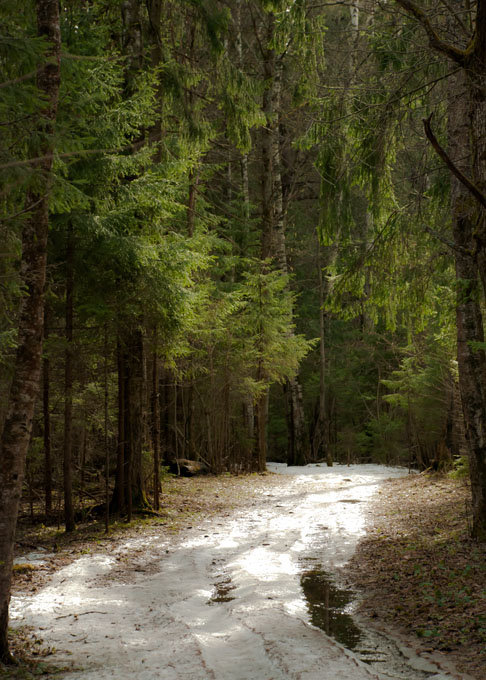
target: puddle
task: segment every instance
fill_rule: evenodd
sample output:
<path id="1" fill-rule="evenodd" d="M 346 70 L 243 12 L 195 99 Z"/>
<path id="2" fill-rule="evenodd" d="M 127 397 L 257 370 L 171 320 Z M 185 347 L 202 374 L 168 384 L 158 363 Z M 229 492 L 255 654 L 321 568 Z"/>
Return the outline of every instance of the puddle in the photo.
<path id="1" fill-rule="evenodd" d="M 47 560 L 55 555 L 53 553 L 49 553 L 45 550 L 40 547 L 37 551 L 22 555 L 14 558 L 13 563 L 14 565 L 27 564 L 25 563 L 31 564 L 35 566 L 42 566 L 46 564 Z"/>
<path id="2" fill-rule="evenodd" d="M 322 629 L 329 635 L 348 648 L 354 651 L 362 638 L 362 632 L 354 622 L 349 612 L 354 593 L 348 590 L 337 587 L 328 573 L 322 569 L 318 568 L 303 572 L 301 579 L 301 584 L 307 604 L 312 624 Z"/>
<path id="3" fill-rule="evenodd" d="M 210 599 L 208 602 L 209 605 L 217 603 L 229 602 L 235 599 L 235 598 L 229 594 L 236 588 L 232 583 L 229 576 L 224 579 L 214 584 L 214 589 Z"/>
<path id="4" fill-rule="evenodd" d="M 406 680 L 421 680 L 451 677 L 442 675 L 427 661 L 418 657 L 405 656 L 394 640 L 374 630 L 368 630 L 357 625 L 352 616 L 356 599 L 356 592 L 338 586 L 330 573 L 325 571 L 315 557 L 307 557 L 303 563 L 304 570 L 301 575 L 301 585 L 309 614 L 310 622 L 353 652 L 365 663 L 377 670 L 383 678 Z"/>

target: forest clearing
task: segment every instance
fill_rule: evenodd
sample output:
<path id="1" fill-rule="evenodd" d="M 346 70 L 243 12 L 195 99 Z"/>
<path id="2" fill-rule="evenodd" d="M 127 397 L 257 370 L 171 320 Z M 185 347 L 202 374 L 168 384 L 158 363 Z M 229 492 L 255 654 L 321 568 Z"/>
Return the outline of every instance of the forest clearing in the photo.
<path id="1" fill-rule="evenodd" d="M 32 672 L 15 664 L 29 636 L 16 626 L 25 617 L 47 642 L 47 649 L 95 645 L 84 673 L 99 674 L 104 652 L 111 658 L 104 674 L 120 674 L 116 651 L 129 635 L 146 647 L 136 596 L 140 586 L 148 635 L 155 641 L 158 621 L 174 644 L 174 677 L 186 673 L 224 679 L 233 661 L 215 652 L 221 639 L 245 658 L 255 642 L 254 670 L 242 665 L 238 672 L 274 677 L 316 677 L 329 658 L 337 675 L 351 679 L 388 673 L 411 680 L 466 674 L 485 680 L 486 405 L 486 0 L 25 0 L 1 0 L 0 11 L 0 669 L 4 675 Z M 422 657 L 407 660 L 387 632 L 395 626 L 420 644 Z M 170 672 L 154 650 L 147 658 L 147 678 Z M 103 627 L 104 616 L 117 630 L 103 641 L 90 640 L 89 627 Z M 457 672 L 438 662 L 426 671 L 423 654 L 438 652 L 457 666 Z M 284 584 L 282 593 L 265 595 L 266 571 Z M 344 643 L 327 634 L 335 614 L 346 631 Z M 208 526 L 220 518 L 224 546 Z M 171 573 L 177 573 L 185 599 L 172 589 Z M 161 610 L 153 608 L 152 586 L 160 590 Z M 126 615 L 114 605 L 126 588 Z M 141 562 L 128 577 L 131 550 Z M 63 581 L 76 585 L 62 604 Z M 165 608 L 171 603 L 181 611 L 172 620 Z M 260 555 L 255 573 L 246 557 Z M 137 662 L 127 649 L 127 669 Z M 85 625 L 86 644 L 75 631 Z M 21 592 L 31 586 L 31 603 Z M 215 553 L 222 557 L 220 578 Z"/>
<path id="2" fill-rule="evenodd" d="M 387 489 L 382 480 L 392 477 L 409 484 L 406 470 L 369 465 L 292 468 L 276 464 L 270 467 L 278 473 L 251 480 L 220 480 L 211 492 L 206 481 L 187 480 L 182 502 L 194 511 L 198 496 L 187 492 L 187 483 L 225 500 L 220 508 L 208 513 L 207 507 L 181 525 L 177 536 L 171 536 L 171 519 L 139 527 L 132 536 L 82 543 L 57 554 L 58 565 L 46 582 L 36 584 L 36 578 L 55 555 L 37 552 L 26 582 L 19 581 L 12 603 L 13 626 L 23 625 L 43 642 L 37 649 L 47 674 L 57 667 L 62 678 L 217 678 L 241 679 L 324 678 L 355 680 L 398 678 L 409 680 L 482 677 L 484 650 L 469 634 L 471 645 L 461 642 L 465 631 L 458 631 L 448 642 L 462 651 L 462 672 L 454 671 L 448 655 L 434 656 L 434 638 L 394 637 L 385 628 L 378 634 L 370 620 L 356 615 L 358 598 L 348 601 L 347 564 L 379 499 L 378 489 Z M 370 565 L 380 569 L 381 594 L 393 580 L 396 564 L 386 559 L 384 550 L 356 566 L 370 577 Z M 482 580 L 471 574 L 480 598 L 486 581 L 483 569 Z M 458 603 L 452 618 L 458 628 L 465 609 Z M 469 677 L 463 668 L 475 669 L 479 674 Z M 380 610 L 380 604 L 374 596 L 371 603 Z M 331 589 L 324 597 L 323 582 Z M 234 496 L 233 510 L 226 504 Z M 479 560 L 470 567 L 481 569 Z M 422 648 L 420 657 L 413 650 Z"/>

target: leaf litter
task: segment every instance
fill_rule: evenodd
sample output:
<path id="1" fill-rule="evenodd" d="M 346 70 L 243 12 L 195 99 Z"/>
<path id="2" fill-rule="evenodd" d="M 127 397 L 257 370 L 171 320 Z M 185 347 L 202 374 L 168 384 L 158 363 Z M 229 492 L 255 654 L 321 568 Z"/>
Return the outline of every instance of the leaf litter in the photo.
<path id="1" fill-rule="evenodd" d="M 392 625 L 401 633 L 414 636 L 416 649 L 427 652 L 442 652 L 461 670 L 480 680 L 486 680 L 486 544 L 476 544 L 469 537 L 470 492 L 465 482 L 442 475 L 421 474 L 387 481 L 376 495 L 368 522 L 367 533 L 347 567 L 347 572 L 354 584 L 362 590 L 364 599 L 359 611 L 381 624 Z"/>

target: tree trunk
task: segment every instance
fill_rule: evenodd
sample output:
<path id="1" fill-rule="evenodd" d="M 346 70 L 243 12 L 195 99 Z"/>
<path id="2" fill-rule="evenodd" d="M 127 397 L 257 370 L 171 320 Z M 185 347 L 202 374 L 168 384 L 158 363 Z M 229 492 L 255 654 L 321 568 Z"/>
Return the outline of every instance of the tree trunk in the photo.
<path id="1" fill-rule="evenodd" d="M 154 473 L 153 492 L 153 504 L 156 511 L 160 509 L 159 495 L 160 491 L 160 424 L 159 391 L 159 368 L 158 364 L 159 360 L 157 354 L 157 331 L 155 328 L 154 333 L 154 343 L 152 373 L 152 438 L 153 460 Z"/>
<path id="2" fill-rule="evenodd" d="M 125 398 L 124 394 L 125 378 L 125 371 L 124 352 L 119 338 L 117 341 L 117 356 L 118 390 L 117 400 L 118 412 L 118 429 L 117 452 L 117 460 L 115 480 L 115 487 L 111 502 L 112 510 L 118 513 L 124 512 L 125 504 L 125 493 L 124 495 L 125 483 L 124 477 L 125 467 L 124 461 L 125 441 Z"/>
<path id="3" fill-rule="evenodd" d="M 461 347 L 466 356 L 464 360 L 468 367 L 466 382 L 474 381 L 466 402 L 463 397 L 463 408 L 468 411 L 467 429 L 470 446 L 470 471 L 472 495 L 473 524 L 472 531 L 473 537 L 480 541 L 486 541 L 486 354 L 484 349 L 475 349 L 462 341 Z M 486 35 L 486 2 L 479 2 L 476 29 L 478 35 L 474 68 L 467 71 L 465 75 L 469 78 L 471 128 L 469 140 L 472 155 L 473 179 L 477 188 L 486 196 Z M 476 334 L 476 342 L 484 342 L 484 318 L 482 313 L 486 296 L 486 209 L 476 201 L 469 249 L 476 249 L 477 269 L 482 286 L 483 306 L 476 302 L 475 318 L 463 319 L 463 325 Z M 475 284 L 471 293 L 478 301 L 480 297 Z"/>
<path id="4" fill-rule="evenodd" d="M 51 448 L 51 433 L 50 410 L 50 364 L 48 356 L 44 355 L 42 365 L 42 384 L 43 406 L 43 434 L 44 456 L 44 481 L 45 503 L 45 513 L 47 517 L 52 511 L 52 471 Z M 47 318 L 44 319 L 44 339 L 48 339 L 49 329 L 47 323 Z"/>
<path id="5" fill-rule="evenodd" d="M 469 452 L 469 462 L 472 496 L 473 525 L 472 529 L 473 537 L 481 541 L 486 540 L 486 358 L 484 348 L 477 348 L 477 343 L 484 343 L 484 326 L 480 303 L 480 287 L 478 265 L 475 255 L 475 242 L 478 219 L 478 206 L 466 187 L 456 177 L 451 177 L 451 197 L 457 285 L 457 305 L 456 310 L 459 380 L 466 435 Z M 462 161 L 470 139 L 470 118 L 467 114 L 472 101 L 474 109 L 474 99 L 463 72 L 454 75 L 456 87 L 451 90 L 449 102 L 449 143 L 451 156 L 467 175 L 471 169 Z"/>
<path id="6" fill-rule="evenodd" d="M 129 347 L 124 347 L 123 356 L 123 412 L 124 420 L 123 429 L 124 433 L 123 462 L 124 498 L 124 508 L 126 511 L 126 518 L 129 523 L 132 518 L 133 501 L 132 492 L 132 468 L 131 445 L 132 436 L 131 433 L 131 420 L 130 416 L 131 410 L 130 369 L 129 352 Z"/>
<path id="7" fill-rule="evenodd" d="M 124 0 L 121 4 L 121 15 L 123 27 L 123 51 L 126 56 L 125 81 L 127 93 L 130 94 L 132 90 L 134 81 L 142 66 L 143 55 L 142 42 L 142 29 L 140 15 L 140 0 Z M 152 10 L 151 14 L 156 11 Z"/>
<path id="8" fill-rule="evenodd" d="M 285 220 L 283 205 L 279 124 L 279 115 L 282 87 L 283 55 L 277 55 L 273 46 L 275 35 L 275 16 L 271 12 L 268 17 L 267 36 L 267 46 L 264 59 L 264 74 L 267 85 L 263 95 L 263 109 L 267 122 L 262 132 L 262 260 L 273 256 L 277 266 L 284 275 L 288 275 L 288 263 L 286 249 Z M 301 386 L 297 376 L 288 379 L 285 391 L 287 406 L 288 440 L 288 464 L 304 465 L 309 459 L 309 439 L 305 422 Z"/>
<path id="9" fill-rule="evenodd" d="M 43 157 L 38 166 L 40 170 L 38 188 L 27 195 L 27 206 L 30 210 L 30 215 L 25 224 L 22 236 L 22 258 L 21 273 L 26 292 L 22 300 L 18 331 L 18 342 L 13 379 L 10 390 L 8 411 L 1 438 L 0 457 L 0 661 L 11 662 L 7 636 L 14 539 L 27 450 L 30 438 L 35 401 L 38 393 L 41 367 L 44 306 L 44 293 L 46 274 L 48 223 L 48 203 L 52 182 L 51 173 L 53 154 L 53 128 L 56 117 L 60 78 L 60 42 L 59 9 L 57 0 L 36 0 L 38 35 L 46 39 L 45 61 L 39 68 L 37 82 L 39 91 L 45 98 L 46 103 L 39 129 L 43 141 L 40 148 L 35 150 L 35 154 Z"/>
<path id="10" fill-rule="evenodd" d="M 267 436 L 266 432 L 268 416 L 268 405 L 269 397 L 268 390 L 265 390 L 263 394 L 258 397 L 255 406 L 255 444 L 252 471 L 260 472 L 264 472 L 266 468 L 267 445 L 266 440 Z"/>
<path id="11" fill-rule="evenodd" d="M 128 389 L 129 395 L 127 416 L 129 421 L 128 438 L 131 495 L 132 507 L 137 508 L 147 507 L 148 503 L 145 494 L 142 465 L 143 434 L 144 428 L 144 347 L 142 331 L 136 328 L 130 335 L 128 346 Z"/>
<path id="12" fill-rule="evenodd" d="M 320 385 L 319 394 L 318 412 L 312 442 L 314 460 L 320 460 L 324 454 L 328 466 L 333 466 L 333 461 L 329 438 L 329 424 L 327 412 L 326 385 L 326 335 L 325 303 L 327 295 L 325 290 L 322 269 L 323 264 L 321 260 L 321 248 L 319 238 L 317 238 L 318 266 L 319 298 L 319 327 L 320 331 L 319 342 L 319 381 Z"/>
<path id="13" fill-rule="evenodd" d="M 162 4 L 163 0 L 146 0 L 149 22 L 149 36 L 151 48 L 151 59 L 152 67 L 157 68 L 161 63 L 163 58 L 162 43 L 160 29 L 162 13 Z M 157 150 L 154 156 L 154 162 L 159 163 L 162 158 L 161 147 L 163 98 L 164 90 L 161 76 L 159 76 L 157 91 L 157 109 L 158 113 L 152 129 L 150 133 L 150 137 L 157 142 Z"/>
<path id="14" fill-rule="evenodd" d="M 126 334 L 125 340 L 118 343 L 118 439 L 116 480 L 111 505 L 118 512 L 127 511 L 127 521 L 131 520 L 133 509 L 148 507 L 143 476 L 143 463 L 142 456 L 144 440 L 145 406 L 145 372 L 143 335 L 141 329 L 134 329 Z"/>
<path id="15" fill-rule="evenodd" d="M 103 374 L 104 382 L 104 436 L 105 458 L 105 532 L 108 533 L 109 529 L 110 502 L 109 493 L 110 467 L 110 454 L 108 442 L 109 401 L 108 370 L 108 342 L 107 325 L 105 321 L 104 334 L 104 360 L 103 364 L 104 368 Z"/>
<path id="16" fill-rule="evenodd" d="M 173 441 L 171 423 L 170 417 L 171 413 L 170 405 L 171 403 L 171 393 L 170 386 L 171 374 L 169 369 L 163 369 L 163 390 L 161 390 L 161 426 L 163 447 L 162 454 L 162 459 L 165 465 L 168 465 L 173 460 L 175 453 L 175 447 Z"/>
<path id="17" fill-rule="evenodd" d="M 73 391 L 73 303 L 74 281 L 74 237 L 72 224 L 70 221 L 67 228 L 66 261 L 66 289 L 65 312 L 65 337 L 66 341 L 65 358 L 64 410 L 64 442 L 63 463 L 64 507 L 65 529 L 69 533 L 75 529 L 74 512 L 72 488 L 73 464 L 72 459 L 72 430 L 73 426 L 72 419 Z"/>

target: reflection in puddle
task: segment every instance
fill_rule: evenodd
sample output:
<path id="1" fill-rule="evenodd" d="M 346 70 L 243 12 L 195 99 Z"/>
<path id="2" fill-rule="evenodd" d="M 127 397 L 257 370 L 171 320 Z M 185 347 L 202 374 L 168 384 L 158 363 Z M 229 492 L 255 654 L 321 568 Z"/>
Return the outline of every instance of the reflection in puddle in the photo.
<path id="1" fill-rule="evenodd" d="M 310 557 L 305 559 L 306 567 L 314 566 L 301 574 L 301 584 L 312 624 L 317 627 L 349 649 L 354 651 L 363 662 L 378 670 L 381 677 L 396 680 L 426 680 L 436 677 L 451 677 L 437 675 L 436 670 L 421 659 L 417 658 L 413 665 L 403 654 L 392 639 L 375 631 L 359 628 L 354 622 L 350 613 L 355 594 L 352 590 L 338 587 L 330 574 L 322 569 L 316 558 Z"/>
<path id="2" fill-rule="evenodd" d="M 230 595 L 231 591 L 235 589 L 235 587 L 232 583 L 229 576 L 224 579 L 214 584 L 214 588 L 213 593 L 208 603 L 209 604 L 228 602 L 236 599 Z"/>
<path id="3" fill-rule="evenodd" d="M 346 610 L 353 599 L 353 592 L 337 587 L 327 572 L 319 568 L 303 572 L 301 579 L 301 584 L 307 604 L 312 624 L 324 631 L 349 649 L 355 649 L 362 637 L 362 633 Z"/>

